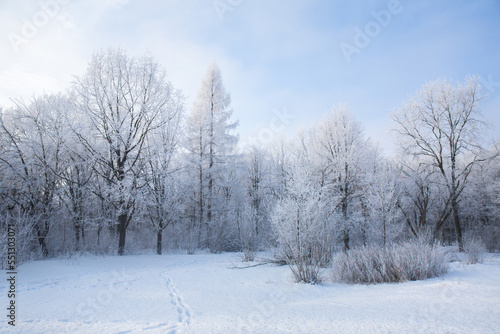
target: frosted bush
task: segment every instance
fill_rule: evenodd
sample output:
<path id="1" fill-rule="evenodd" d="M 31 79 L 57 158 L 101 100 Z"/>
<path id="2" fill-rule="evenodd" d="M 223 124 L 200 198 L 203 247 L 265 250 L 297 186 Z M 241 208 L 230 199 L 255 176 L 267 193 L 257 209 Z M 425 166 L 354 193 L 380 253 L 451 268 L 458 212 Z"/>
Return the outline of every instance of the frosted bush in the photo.
<path id="1" fill-rule="evenodd" d="M 466 253 L 467 259 L 466 257 L 467 264 L 474 264 L 483 262 L 484 256 L 484 252 L 486 251 L 486 247 L 480 238 L 476 237 L 473 237 L 464 239 L 464 246 L 463 244 L 465 255 Z"/>
<path id="2" fill-rule="evenodd" d="M 242 261 L 245 262 L 251 262 L 255 260 L 256 252 L 254 248 L 253 247 L 249 247 L 246 245 L 244 245 L 243 250 L 243 257 Z"/>
<path id="3" fill-rule="evenodd" d="M 323 248 L 319 245 L 310 247 L 308 253 L 301 256 L 295 256 L 287 260 L 287 264 L 288 264 L 292 272 L 295 282 L 299 283 L 303 283 L 316 284 L 321 282 L 323 278 L 322 275 L 324 269 L 322 264 L 327 260 L 325 260 L 328 255 Z"/>
<path id="4" fill-rule="evenodd" d="M 332 277 L 334 281 L 352 284 L 364 284 L 412 281 L 425 279 L 442 275 L 448 271 L 448 263 L 446 255 L 440 246 L 436 245 L 431 245 L 414 242 L 405 243 L 384 248 L 377 246 L 373 246 L 365 247 L 338 254 L 333 258 L 333 264 Z"/>

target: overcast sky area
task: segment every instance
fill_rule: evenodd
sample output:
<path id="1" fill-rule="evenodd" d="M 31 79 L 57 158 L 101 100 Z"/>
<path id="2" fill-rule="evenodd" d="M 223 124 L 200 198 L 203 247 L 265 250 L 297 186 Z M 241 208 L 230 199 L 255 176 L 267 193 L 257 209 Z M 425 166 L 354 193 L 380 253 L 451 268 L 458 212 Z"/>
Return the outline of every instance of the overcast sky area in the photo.
<path id="1" fill-rule="evenodd" d="M 56 92 L 68 88 L 74 76 L 83 74 L 92 52 L 111 47 L 121 47 L 134 56 L 140 56 L 148 52 L 165 67 L 172 83 L 187 95 L 186 108 L 190 110 L 208 66 L 215 60 L 220 66 L 226 88 L 231 93 L 234 116 L 241 123 L 238 132 L 245 143 L 256 139 L 263 143 L 282 134 L 289 136 L 319 120 L 337 104 L 344 103 L 363 125 L 367 134 L 389 154 L 395 150 L 390 137 L 390 114 L 426 82 L 442 77 L 455 81 L 463 81 L 467 75 L 480 75 L 485 98 L 480 107 L 491 126 L 491 135 L 500 137 L 500 0 L 391 1 L 279 0 L 54 0 L 0 0 L 0 106 L 11 106 L 10 98 L 29 98 L 34 95 Z"/>

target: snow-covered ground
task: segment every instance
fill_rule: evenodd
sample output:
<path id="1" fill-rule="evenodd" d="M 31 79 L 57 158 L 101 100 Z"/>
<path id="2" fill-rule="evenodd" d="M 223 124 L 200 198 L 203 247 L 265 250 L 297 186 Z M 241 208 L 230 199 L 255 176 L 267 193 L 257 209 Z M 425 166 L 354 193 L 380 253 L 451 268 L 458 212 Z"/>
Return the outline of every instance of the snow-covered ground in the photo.
<path id="1" fill-rule="evenodd" d="M 292 283 L 289 268 L 267 265 L 244 269 L 234 269 L 234 265 L 243 266 L 237 254 L 212 255 L 208 254 L 187 255 L 181 254 L 167 254 L 162 256 L 146 255 L 115 257 L 82 257 L 33 262 L 19 266 L 17 278 L 17 316 L 15 329 L 8 325 L 5 316 L 0 326 L 0 333 L 239 333 L 500 333 L 500 255 L 488 255 L 483 264 L 471 265 L 452 263 L 450 272 L 443 277 L 401 284 L 353 285 L 326 283 L 316 286 Z M 7 303 L 7 279 L 1 279 L 1 304 L 5 314 Z"/>

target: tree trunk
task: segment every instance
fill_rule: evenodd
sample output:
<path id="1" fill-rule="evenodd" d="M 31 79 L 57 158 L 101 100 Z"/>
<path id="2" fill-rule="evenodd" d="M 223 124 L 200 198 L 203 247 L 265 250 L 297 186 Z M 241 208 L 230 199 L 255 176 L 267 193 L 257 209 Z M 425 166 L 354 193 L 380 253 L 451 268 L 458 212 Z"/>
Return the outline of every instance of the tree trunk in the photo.
<path id="1" fill-rule="evenodd" d="M 80 240 L 81 238 L 83 244 L 84 240 L 84 235 L 83 220 L 82 216 L 77 214 L 73 219 L 74 226 L 75 240 L 75 251 L 79 251 L 80 247 Z M 81 233 L 81 237 L 80 239 L 80 235 Z"/>
<path id="2" fill-rule="evenodd" d="M 463 252 L 464 251 L 463 246 L 462 233 L 458 211 L 458 204 L 454 198 L 452 199 L 452 203 L 453 221 L 455 230 L 456 238 L 457 243 L 459 248 L 459 252 Z"/>
<path id="3" fill-rule="evenodd" d="M 452 149 L 457 145 L 450 145 L 450 149 L 452 153 L 451 158 L 451 191 L 450 195 L 451 199 L 451 206 L 452 212 L 457 244 L 458 244 L 459 252 L 463 252 L 462 232 L 461 230 L 459 214 L 457 197 L 459 193 L 458 187 L 460 183 L 456 178 L 456 153 L 459 152 Z"/>
<path id="4" fill-rule="evenodd" d="M 43 234 L 39 232 L 41 231 L 39 231 L 37 232 L 39 245 L 40 245 L 43 256 L 44 257 L 48 257 L 49 253 L 48 249 L 45 242 L 45 236 L 41 235 Z"/>
<path id="5" fill-rule="evenodd" d="M 103 227 L 99 224 L 97 231 L 97 243 L 99 247 L 100 245 L 100 235 L 102 228 Z"/>
<path id="6" fill-rule="evenodd" d="M 75 218 L 74 226 L 75 238 L 75 251 L 79 251 L 80 231 L 78 220 L 78 218 Z"/>
<path id="7" fill-rule="evenodd" d="M 214 96 L 212 92 L 210 112 L 210 122 L 209 145 L 209 155 L 208 178 L 208 187 L 207 210 L 207 215 L 208 237 L 208 244 L 211 252 L 215 253 L 218 247 L 217 243 L 217 239 L 219 239 L 212 236 L 220 231 L 213 231 L 214 227 L 212 221 L 212 204 L 214 181 L 213 182 L 214 153 Z"/>
<path id="8" fill-rule="evenodd" d="M 385 216 L 383 219 L 383 247 L 386 248 L 386 225 Z"/>
<path id="9" fill-rule="evenodd" d="M 198 207 L 199 205 L 198 228 L 198 235 L 197 246 L 199 247 L 204 244 L 203 243 L 202 237 L 202 233 L 204 226 L 203 227 L 204 208 L 203 193 L 204 195 L 203 180 L 204 175 L 203 172 L 203 160 L 202 153 L 200 153 L 199 179 L 199 200 Z M 202 148 L 201 139 L 200 141 L 200 151 Z"/>
<path id="10" fill-rule="evenodd" d="M 43 257 L 47 257 L 49 256 L 49 252 L 45 242 L 45 239 L 48 233 L 49 229 L 49 224 L 46 222 L 45 221 L 43 230 L 42 231 L 40 226 L 37 226 L 37 233 L 39 245 L 40 245 L 43 256 Z"/>
<path id="11" fill-rule="evenodd" d="M 349 245 L 350 239 L 349 235 L 349 231 L 347 227 L 345 227 L 343 233 L 343 240 L 344 244 L 343 251 L 346 252 L 350 249 Z"/>
<path id="12" fill-rule="evenodd" d="M 157 232 L 157 253 L 158 255 L 162 255 L 162 235 L 163 229 L 159 228 Z"/>
<path id="13" fill-rule="evenodd" d="M 349 245 L 350 239 L 349 234 L 349 230 L 347 226 L 348 205 L 349 197 L 349 192 L 350 184 L 348 180 L 349 172 L 349 165 L 346 161 L 344 165 L 345 178 L 343 186 L 343 188 L 342 213 L 344 222 L 344 229 L 343 233 L 344 233 L 343 239 L 344 243 L 344 252 L 347 252 L 349 249 Z"/>
<path id="14" fill-rule="evenodd" d="M 124 254 L 124 250 L 126 235 L 127 213 L 123 213 L 119 215 L 118 219 L 119 239 L 118 252 L 119 256 Z"/>
<path id="15" fill-rule="evenodd" d="M 347 226 L 347 207 L 348 209 L 347 200 L 347 194 L 345 194 L 342 205 L 342 211 L 344 223 L 343 235 L 343 239 L 344 245 L 343 251 L 346 252 L 350 249 L 349 244 L 350 241 L 349 230 Z M 347 189 L 347 188 L 348 187 L 344 188 Z M 347 191 L 344 192 L 347 193 Z"/>

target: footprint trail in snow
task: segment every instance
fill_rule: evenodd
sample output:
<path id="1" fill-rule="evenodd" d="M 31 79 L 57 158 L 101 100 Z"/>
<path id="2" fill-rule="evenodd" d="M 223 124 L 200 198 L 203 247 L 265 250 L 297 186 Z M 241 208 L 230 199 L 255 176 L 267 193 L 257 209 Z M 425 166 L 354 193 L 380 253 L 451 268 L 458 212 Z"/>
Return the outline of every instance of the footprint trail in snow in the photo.
<path id="1" fill-rule="evenodd" d="M 171 301 L 178 313 L 178 322 L 175 324 L 167 326 L 167 332 L 172 334 L 176 333 L 181 329 L 189 325 L 191 318 L 191 311 L 189 307 L 184 302 L 182 297 L 177 290 L 170 276 L 164 271 L 161 275 L 165 281 L 165 283 L 170 295 Z"/>

